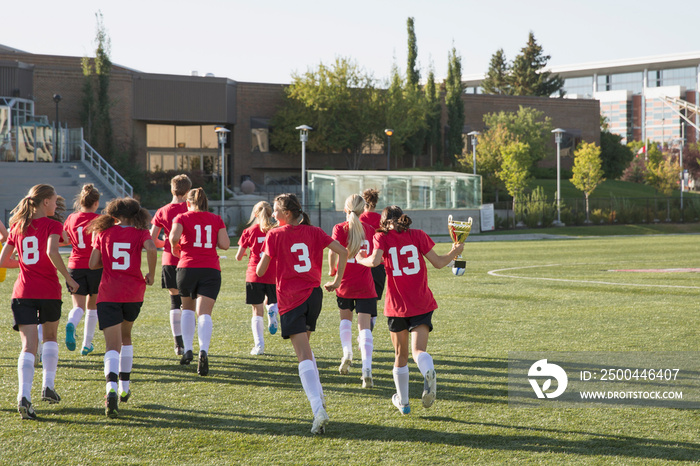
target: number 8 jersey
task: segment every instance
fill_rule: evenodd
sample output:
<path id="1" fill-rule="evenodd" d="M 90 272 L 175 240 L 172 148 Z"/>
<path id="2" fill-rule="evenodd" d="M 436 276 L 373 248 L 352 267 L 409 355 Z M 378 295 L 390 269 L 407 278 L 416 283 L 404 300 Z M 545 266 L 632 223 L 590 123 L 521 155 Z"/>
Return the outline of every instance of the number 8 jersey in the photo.
<path id="1" fill-rule="evenodd" d="M 276 262 L 276 286 L 279 312 L 282 314 L 299 306 L 305 302 L 311 294 L 313 290 L 321 285 L 321 277 L 323 262 L 323 251 L 334 240 L 320 228 L 308 225 L 287 225 L 270 229 L 267 235 L 263 252 Z"/>
<path id="2" fill-rule="evenodd" d="M 436 245 L 423 230 L 409 229 L 401 233 L 391 230 L 385 233 L 376 233 L 374 237 L 374 249 L 381 249 L 383 253 L 383 262 L 385 266 L 388 284 L 384 310 L 384 315 L 388 317 L 410 317 L 425 314 L 437 309 L 437 304 L 428 286 L 427 271 L 424 256 Z"/>

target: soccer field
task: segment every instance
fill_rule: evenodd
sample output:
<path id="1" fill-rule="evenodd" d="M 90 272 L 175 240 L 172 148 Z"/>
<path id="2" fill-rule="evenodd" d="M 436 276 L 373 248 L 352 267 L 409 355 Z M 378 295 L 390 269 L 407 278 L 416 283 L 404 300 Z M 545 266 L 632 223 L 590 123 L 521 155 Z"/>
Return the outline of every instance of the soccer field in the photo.
<path id="1" fill-rule="evenodd" d="M 148 288 L 142 313 L 134 326 L 134 362 L 131 399 L 121 406 L 118 419 L 104 417 L 103 336 L 98 330 L 93 354 L 86 356 L 67 351 L 63 342 L 70 298 L 65 292 L 59 336 L 60 360 L 55 385 L 63 400 L 54 406 L 40 401 L 41 369 L 36 370 L 32 395 L 39 421 L 22 421 L 16 410 L 18 334 L 11 329 L 10 295 L 17 272 L 8 269 L 7 280 L 0 284 L 3 311 L 0 315 L 0 464 L 91 464 L 108 462 L 126 464 L 419 464 L 536 463 L 654 464 L 700 461 L 700 414 L 695 410 L 647 407 L 551 408 L 513 408 L 508 405 L 508 351 L 594 351 L 619 352 L 700 351 L 699 274 L 691 271 L 654 272 L 648 269 L 688 269 L 700 267 L 700 251 L 696 234 L 545 241 L 476 242 L 465 245 L 467 270 L 463 277 L 429 267 L 429 282 L 439 304 L 427 350 L 434 357 L 438 380 L 437 401 L 429 410 L 421 406 L 422 378 L 413 360 L 409 359 L 411 413 L 403 417 L 391 403 L 393 351 L 385 319 L 380 315 L 374 334 L 374 389 L 360 388 L 359 349 L 355 348 L 355 363 L 349 375 L 338 375 L 341 355 L 335 295 L 325 293 L 323 311 L 311 343 L 317 359 L 330 417 L 325 436 L 314 436 L 309 432 L 313 417 L 298 376 L 296 359 L 290 342 L 266 333 L 265 356 L 251 356 L 250 307 L 244 304 L 244 262 L 234 261 L 235 249 L 222 252 L 223 288 L 213 312 L 214 331 L 210 353 L 210 376 L 198 377 L 195 364 L 182 367 L 174 353 L 168 320 L 169 298 L 158 285 Z M 445 253 L 450 246 L 439 243 L 438 252 Z"/>

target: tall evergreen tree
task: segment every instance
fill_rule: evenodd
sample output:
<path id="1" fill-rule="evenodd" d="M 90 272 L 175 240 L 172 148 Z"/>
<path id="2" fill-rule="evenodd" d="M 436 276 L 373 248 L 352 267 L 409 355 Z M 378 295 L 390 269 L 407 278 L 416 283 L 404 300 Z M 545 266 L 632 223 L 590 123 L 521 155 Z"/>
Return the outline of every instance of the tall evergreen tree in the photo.
<path id="1" fill-rule="evenodd" d="M 410 16 L 407 20 L 408 44 L 407 76 L 407 84 L 417 87 L 419 86 L 420 78 L 420 72 L 417 66 L 417 42 L 414 25 L 414 18 Z"/>
<path id="2" fill-rule="evenodd" d="M 491 58 L 489 69 L 484 80 L 482 82 L 481 86 L 485 94 L 511 95 L 511 91 L 509 83 L 509 67 L 503 49 L 498 49 Z"/>
<path id="3" fill-rule="evenodd" d="M 418 107 L 419 113 L 424 113 L 418 117 L 424 121 L 427 116 L 425 95 L 424 95 L 420 86 L 420 72 L 417 66 L 417 42 L 416 38 L 413 17 L 407 18 L 408 53 L 408 57 L 406 79 L 404 93 L 404 97 L 410 105 Z M 405 144 L 405 151 L 412 156 L 412 167 L 416 166 L 417 157 L 423 153 L 426 139 L 426 124 L 420 124 L 412 134 L 406 135 Z"/>
<path id="4" fill-rule="evenodd" d="M 447 113 L 447 123 L 448 127 L 445 141 L 446 157 L 445 161 L 451 165 L 455 159 L 461 156 L 464 148 L 463 129 L 465 119 L 464 106 L 461 98 L 464 91 L 464 86 L 462 82 L 461 58 L 457 53 L 454 45 L 449 55 L 448 66 L 448 72 L 445 84 L 445 97 Z"/>
<path id="5" fill-rule="evenodd" d="M 533 32 L 530 32 L 526 46 L 521 49 L 521 53 L 515 58 L 509 76 L 509 82 L 513 95 L 549 96 L 558 92 L 563 96 L 563 90 L 564 80 L 558 75 L 553 75 L 548 71 L 543 71 L 551 57 L 543 54 L 543 49 L 536 41 Z"/>
<path id="6" fill-rule="evenodd" d="M 427 148 L 430 159 L 430 165 L 432 166 L 434 162 L 434 154 L 439 154 L 441 121 L 441 106 L 439 90 L 436 85 L 434 71 L 431 69 L 428 74 L 428 78 L 425 88 L 425 96 L 427 109 L 426 122 L 427 129 L 426 138 Z"/>

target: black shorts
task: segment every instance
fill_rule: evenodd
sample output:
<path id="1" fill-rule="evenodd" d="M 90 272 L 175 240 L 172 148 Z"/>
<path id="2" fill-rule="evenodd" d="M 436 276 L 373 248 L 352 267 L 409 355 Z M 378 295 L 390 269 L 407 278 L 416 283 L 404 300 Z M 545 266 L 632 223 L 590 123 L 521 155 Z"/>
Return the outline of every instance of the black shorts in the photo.
<path id="1" fill-rule="evenodd" d="M 73 294 L 82 296 L 97 295 L 102 274 L 102 268 L 94 270 L 88 269 L 75 269 L 67 268 L 70 275 L 79 285 L 79 289 L 75 292 Z"/>
<path id="2" fill-rule="evenodd" d="M 20 325 L 32 325 L 43 324 L 47 322 L 55 322 L 60 319 L 62 302 L 60 299 L 12 299 L 11 306 L 13 314 L 13 330 L 18 331 Z"/>
<path id="3" fill-rule="evenodd" d="M 177 268 L 177 288 L 181 296 L 187 298 L 196 299 L 198 295 L 207 297 L 216 300 L 220 291 L 221 285 L 221 271 L 210 268 Z"/>
<path id="4" fill-rule="evenodd" d="M 401 317 L 388 317 L 388 325 L 390 332 L 397 333 L 406 330 L 411 331 L 421 325 L 427 325 L 430 333 L 433 329 L 432 320 L 433 311 L 428 313 L 405 318 Z"/>
<path id="5" fill-rule="evenodd" d="M 177 289 L 177 279 L 176 274 L 177 270 L 177 266 L 169 265 L 162 265 L 161 282 L 161 287 L 164 289 Z"/>
<path id="6" fill-rule="evenodd" d="M 276 288 L 275 284 L 269 284 L 254 282 L 246 282 L 246 304 L 255 305 L 262 304 L 267 296 L 267 304 L 272 304 L 277 302 Z"/>
<path id="7" fill-rule="evenodd" d="M 313 289 L 311 294 L 307 300 L 299 306 L 280 315 L 280 321 L 282 333 L 282 338 L 287 339 L 292 335 L 311 331 L 315 331 L 316 325 L 322 306 L 323 295 L 320 286 Z"/>
<path id="8" fill-rule="evenodd" d="M 337 302 L 339 309 L 347 309 L 351 311 L 356 310 L 357 314 L 362 313 L 371 315 L 373 317 L 377 316 L 377 298 L 364 298 L 354 299 L 337 297 Z"/>
<path id="9" fill-rule="evenodd" d="M 121 324 L 123 321 L 134 322 L 137 318 L 141 310 L 142 302 L 117 303 L 115 302 L 102 302 L 97 304 L 97 310 L 99 325 L 99 329 L 103 330 L 112 326 Z"/>
<path id="10" fill-rule="evenodd" d="M 381 264 L 377 266 L 372 268 L 371 267 L 371 271 L 374 283 L 377 296 L 377 300 L 381 300 L 384 289 L 386 280 L 386 273 L 384 265 Z"/>

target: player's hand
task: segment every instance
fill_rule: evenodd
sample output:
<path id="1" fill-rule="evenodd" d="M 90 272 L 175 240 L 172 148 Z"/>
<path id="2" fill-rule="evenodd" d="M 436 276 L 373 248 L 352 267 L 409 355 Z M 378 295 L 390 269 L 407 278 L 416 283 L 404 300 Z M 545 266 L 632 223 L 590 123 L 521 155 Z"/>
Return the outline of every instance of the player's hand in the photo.
<path id="1" fill-rule="evenodd" d="M 452 250 L 458 254 L 456 255 L 460 255 L 463 251 L 464 247 L 464 243 L 461 243 L 457 244 L 453 244 L 453 246 Z"/>
<path id="2" fill-rule="evenodd" d="M 173 247 L 171 251 L 172 255 L 178 258 L 180 258 L 181 247 L 180 247 L 179 243 Z"/>
<path id="3" fill-rule="evenodd" d="M 79 287 L 79 285 L 71 276 L 67 281 L 67 286 L 70 292 L 70 293 L 74 293 L 78 291 Z"/>
<path id="4" fill-rule="evenodd" d="M 324 285 L 324 289 L 329 292 L 331 292 L 335 290 L 339 287 L 340 284 L 333 281 L 334 282 L 329 282 L 325 284 Z"/>
<path id="5" fill-rule="evenodd" d="M 145 276 L 145 283 L 150 286 L 154 284 L 154 277 L 149 273 L 148 272 Z"/>

